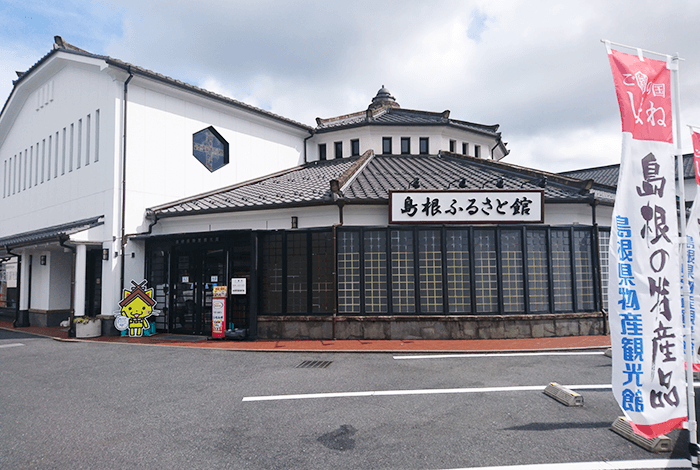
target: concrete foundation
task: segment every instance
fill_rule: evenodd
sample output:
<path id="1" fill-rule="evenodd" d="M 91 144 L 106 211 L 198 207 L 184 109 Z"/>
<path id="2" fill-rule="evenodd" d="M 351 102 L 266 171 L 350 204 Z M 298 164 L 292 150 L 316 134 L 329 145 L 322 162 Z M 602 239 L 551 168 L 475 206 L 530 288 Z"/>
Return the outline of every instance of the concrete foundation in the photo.
<path id="1" fill-rule="evenodd" d="M 70 311 L 47 311 L 29 310 L 29 321 L 32 326 L 51 327 L 59 326 L 62 321 L 70 319 Z"/>
<path id="2" fill-rule="evenodd" d="M 598 335 L 607 334 L 607 320 L 602 312 L 586 313 L 527 315 L 476 315 L 454 316 L 340 316 L 335 319 L 335 339 L 392 340 L 436 340 L 508 339 Z M 259 316 L 257 322 L 259 339 L 319 340 L 324 339 L 333 339 L 334 322 L 332 316 Z"/>

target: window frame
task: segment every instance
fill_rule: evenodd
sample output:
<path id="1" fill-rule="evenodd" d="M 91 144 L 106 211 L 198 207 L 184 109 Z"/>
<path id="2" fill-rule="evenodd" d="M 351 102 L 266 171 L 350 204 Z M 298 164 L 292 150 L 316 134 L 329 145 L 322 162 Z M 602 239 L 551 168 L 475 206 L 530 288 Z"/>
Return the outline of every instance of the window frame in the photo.
<path id="1" fill-rule="evenodd" d="M 382 137 L 382 154 L 385 155 L 391 155 L 393 154 L 392 143 L 392 137 Z"/>
<path id="2" fill-rule="evenodd" d="M 359 156 L 360 154 L 360 150 L 359 139 L 351 139 L 350 142 L 351 152 L 351 156 Z"/>
<path id="3" fill-rule="evenodd" d="M 411 141 L 410 137 L 401 137 L 401 154 L 404 155 L 410 155 L 411 153 Z"/>
<path id="4" fill-rule="evenodd" d="M 343 157 L 343 145 L 342 141 L 338 141 L 334 142 L 334 158 L 337 159 L 342 159 Z"/>
<path id="5" fill-rule="evenodd" d="M 419 140 L 419 154 L 424 155 L 428 155 L 430 150 L 429 143 L 429 137 L 420 137 Z"/>

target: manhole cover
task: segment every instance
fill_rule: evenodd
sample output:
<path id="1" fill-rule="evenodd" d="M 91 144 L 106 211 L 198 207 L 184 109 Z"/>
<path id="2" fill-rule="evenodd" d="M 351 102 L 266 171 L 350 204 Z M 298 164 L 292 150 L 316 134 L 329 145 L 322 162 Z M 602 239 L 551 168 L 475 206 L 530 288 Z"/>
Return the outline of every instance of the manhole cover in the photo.
<path id="1" fill-rule="evenodd" d="M 311 368 L 315 369 L 326 368 L 333 362 L 331 361 L 304 361 L 302 362 L 295 367 L 298 368 Z"/>

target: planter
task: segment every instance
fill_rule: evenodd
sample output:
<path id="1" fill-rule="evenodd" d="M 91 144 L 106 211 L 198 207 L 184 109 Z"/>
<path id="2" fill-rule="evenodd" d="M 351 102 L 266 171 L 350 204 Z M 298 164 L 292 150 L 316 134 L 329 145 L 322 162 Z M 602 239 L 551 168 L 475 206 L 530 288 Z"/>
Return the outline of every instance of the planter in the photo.
<path id="1" fill-rule="evenodd" d="M 90 338 L 97 337 L 101 336 L 102 332 L 102 323 L 100 319 L 96 319 L 85 323 L 75 323 L 75 334 L 76 338 Z"/>

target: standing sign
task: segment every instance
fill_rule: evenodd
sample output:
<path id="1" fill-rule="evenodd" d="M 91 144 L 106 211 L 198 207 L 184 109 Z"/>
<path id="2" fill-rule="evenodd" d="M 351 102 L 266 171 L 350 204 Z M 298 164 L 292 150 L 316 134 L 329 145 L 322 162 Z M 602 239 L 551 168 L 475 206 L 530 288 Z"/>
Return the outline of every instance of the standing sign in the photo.
<path id="1" fill-rule="evenodd" d="M 617 195 L 613 214 L 610 247 L 609 310 L 613 360 L 612 381 L 614 395 L 636 433 L 652 438 L 680 427 L 687 420 L 680 283 L 680 263 L 676 207 L 671 95 L 671 68 L 675 66 L 670 57 L 664 62 L 643 57 L 642 52 L 632 55 L 612 50 L 608 42 L 608 52 L 622 119 L 622 152 Z"/>
<path id="2" fill-rule="evenodd" d="M 218 286 L 213 288 L 212 313 L 212 338 L 224 338 L 225 336 L 224 329 L 225 331 L 226 317 L 226 303 L 227 291 L 226 286 Z"/>

